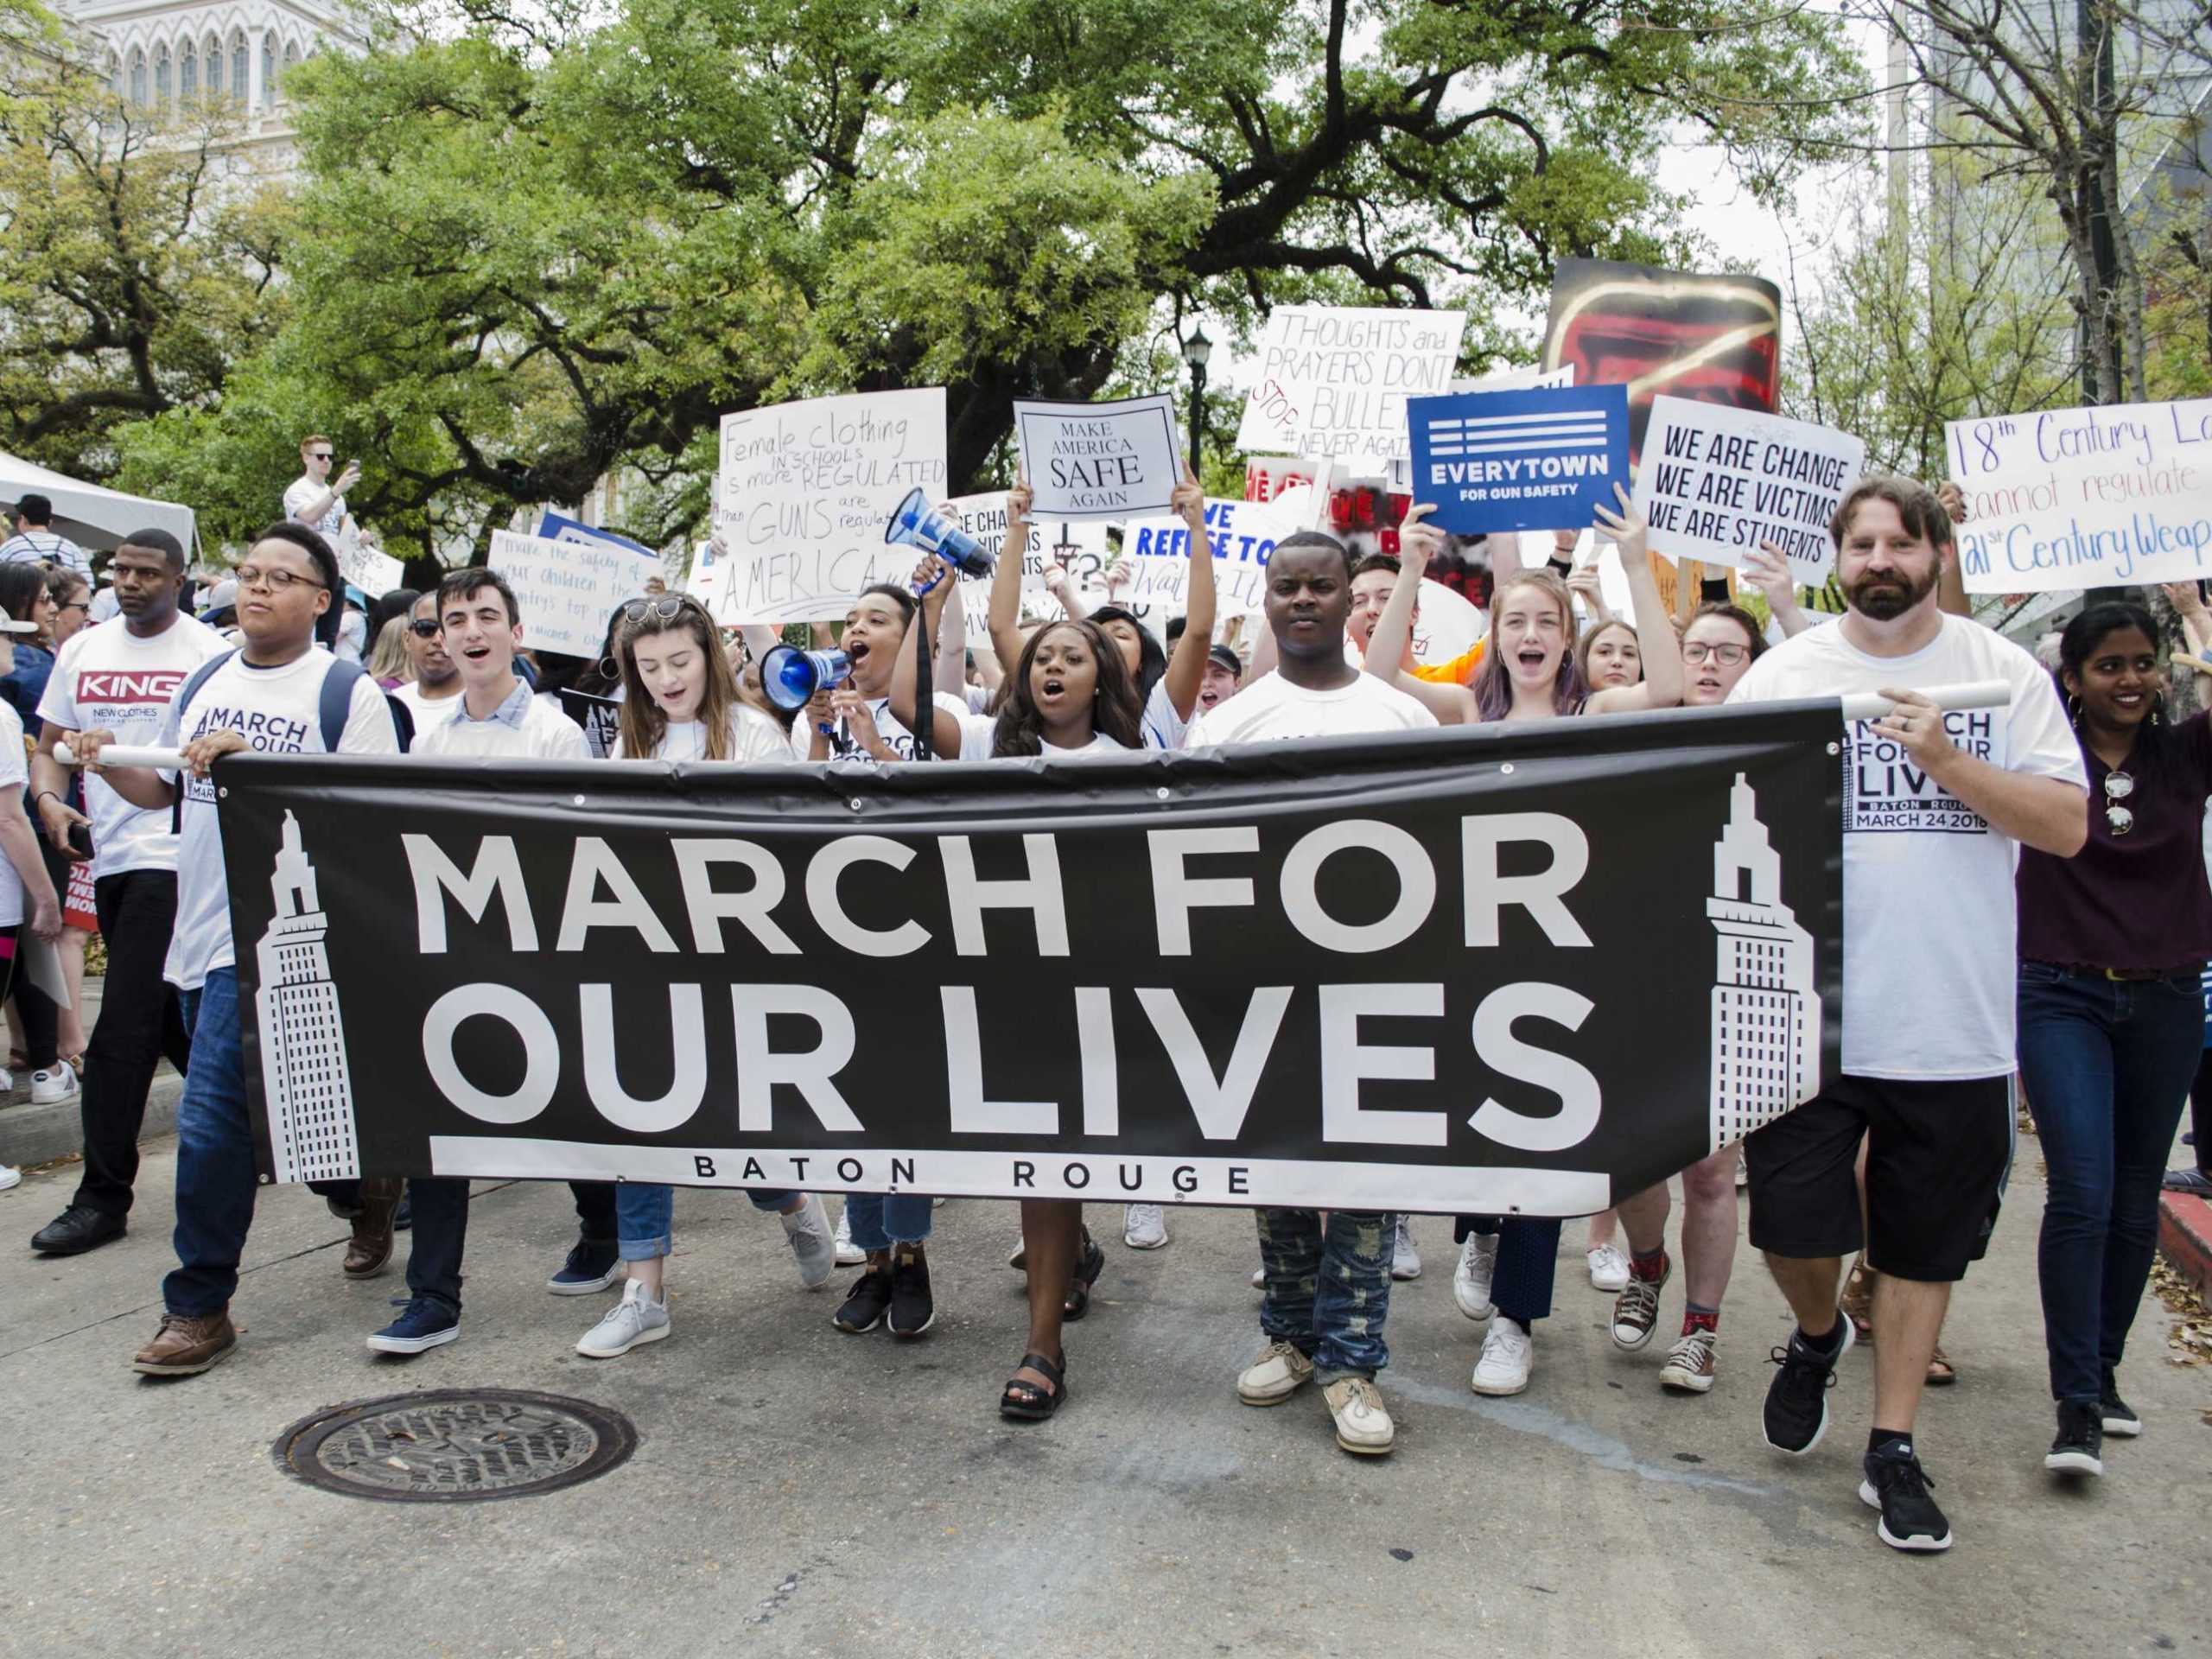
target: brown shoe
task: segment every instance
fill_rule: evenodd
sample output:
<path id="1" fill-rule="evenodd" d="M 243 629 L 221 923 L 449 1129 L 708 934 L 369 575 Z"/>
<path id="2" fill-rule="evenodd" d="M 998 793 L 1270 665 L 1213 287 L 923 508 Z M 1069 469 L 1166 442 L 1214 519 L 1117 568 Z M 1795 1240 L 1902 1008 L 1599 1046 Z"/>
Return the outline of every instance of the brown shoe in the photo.
<path id="1" fill-rule="evenodd" d="M 204 1372 L 220 1360 L 236 1344 L 237 1333 L 226 1310 L 193 1319 L 165 1313 L 156 1337 L 135 1355 L 132 1363 L 135 1370 L 150 1376 L 189 1376 Z"/>
<path id="2" fill-rule="evenodd" d="M 404 1178 L 365 1179 L 360 1182 L 361 1213 L 352 1222 L 352 1233 L 341 1269 L 348 1279 L 365 1279 L 380 1274 L 389 1263 L 394 1250 L 394 1222 L 397 1207 L 405 1189 Z"/>

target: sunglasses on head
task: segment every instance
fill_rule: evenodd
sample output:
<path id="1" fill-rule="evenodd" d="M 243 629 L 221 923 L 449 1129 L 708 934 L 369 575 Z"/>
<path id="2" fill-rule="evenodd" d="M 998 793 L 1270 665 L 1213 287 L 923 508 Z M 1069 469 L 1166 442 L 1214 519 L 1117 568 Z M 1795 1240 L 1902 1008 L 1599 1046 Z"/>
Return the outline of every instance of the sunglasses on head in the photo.
<path id="1" fill-rule="evenodd" d="M 642 624 L 650 618 L 671 621 L 688 609 L 703 609 L 688 596 L 673 594 L 650 598 L 643 598 L 629 601 L 621 608 L 624 622 L 633 626 Z"/>

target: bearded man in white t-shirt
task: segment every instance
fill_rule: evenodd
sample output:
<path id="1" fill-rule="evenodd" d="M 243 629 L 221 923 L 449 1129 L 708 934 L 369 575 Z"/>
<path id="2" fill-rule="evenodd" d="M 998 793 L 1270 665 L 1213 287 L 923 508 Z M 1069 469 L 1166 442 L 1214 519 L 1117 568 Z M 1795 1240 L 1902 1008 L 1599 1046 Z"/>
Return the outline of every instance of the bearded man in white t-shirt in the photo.
<path id="1" fill-rule="evenodd" d="M 1262 1328 L 1268 1345 L 1238 1377 L 1239 1398 L 1255 1407 L 1280 1404 L 1309 1380 L 1319 1378 L 1342 1449 L 1363 1455 L 1382 1455 L 1395 1449 L 1395 1426 L 1373 1379 L 1389 1363 L 1385 1339 L 1396 1217 L 1332 1209 L 1325 1220 L 1311 1210 L 1261 1209 L 1255 1212 L 1262 1257 Z M 1414 698 L 1351 666 L 1345 658 L 1345 626 L 1351 602 L 1351 560 L 1342 543 L 1319 531 L 1305 531 L 1282 540 L 1270 556 L 1263 610 L 1279 652 L 1276 668 L 1200 716 L 1189 730 L 1185 747 L 1436 728 L 1437 719 Z"/>
<path id="2" fill-rule="evenodd" d="M 1895 705 L 1883 718 L 1848 723 L 1845 741 L 1843 1070 L 1815 1097 L 1746 1139 L 1751 1234 L 1798 1319 L 1764 1403 L 1764 1439 L 1791 1455 L 1811 1452 L 1827 1428 L 1826 1392 L 1854 1329 L 1836 1306 L 1842 1260 L 1863 1245 L 1878 1276 L 1872 1318 L 1878 1332 L 1872 1425 L 1859 1497 L 1881 1512 L 1879 1537 L 1900 1550 L 1948 1549 L 1952 1529 L 1932 1498 L 1912 1441 L 1916 1408 L 1954 1284 L 1981 1252 L 2010 1157 L 2015 995 L 2013 867 L 2017 844 L 2070 858 L 2088 837 L 2086 779 L 2079 748 L 2050 677 L 2025 652 L 1978 624 L 1938 609 L 1938 580 L 1955 553 L 1949 519 L 1932 492 L 1904 480 L 1866 478 L 1842 501 L 1831 528 L 1847 614 L 1769 651 L 1736 685 L 1732 703 L 1877 693 Z M 1925 694 L 1929 688 L 1999 680 L 2011 688 L 2007 708 L 1945 711 Z M 1866 1147 L 1865 1236 L 1853 1165 L 1863 1139 Z"/>

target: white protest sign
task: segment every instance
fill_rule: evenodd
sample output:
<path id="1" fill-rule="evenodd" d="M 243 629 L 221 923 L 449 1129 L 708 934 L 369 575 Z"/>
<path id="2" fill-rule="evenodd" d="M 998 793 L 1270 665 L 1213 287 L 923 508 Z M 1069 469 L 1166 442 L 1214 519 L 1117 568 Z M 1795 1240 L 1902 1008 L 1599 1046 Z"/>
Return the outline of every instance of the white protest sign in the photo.
<path id="1" fill-rule="evenodd" d="M 1014 401 L 1014 435 L 1039 520 L 1121 520 L 1166 511 L 1181 472 L 1173 401 L 1166 395 L 1101 403 Z"/>
<path id="2" fill-rule="evenodd" d="M 2020 593 L 2176 581 L 2212 575 L 2212 398 L 2070 410 L 1946 423 L 1952 474 L 1964 490 L 1967 517 L 1957 531 L 1962 573 L 1970 593 Z"/>
<path id="3" fill-rule="evenodd" d="M 335 548 L 343 580 L 359 588 L 369 599 L 376 599 L 404 585 L 404 563 L 373 544 L 350 538 Z"/>
<path id="4" fill-rule="evenodd" d="M 918 486 L 933 503 L 942 498 L 947 478 L 947 443 L 943 388 L 836 396 L 722 416 L 717 527 L 730 552 L 715 582 L 716 617 L 728 624 L 842 619 L 853 598 L 868 585 L 908 579 L 920 555 L 914 547 L 886 545 L 883 535 L 891 513 L 910 490 Z"/>
<path id="5" fill-rule="evenodd" d="M 1572 387 L 1574 383 L 1575 367 L 1571 362 L 1553 370 L 1527 368 L 1502 371 L 1486 377 L 1452 378 L 1447 389 L 1453 393 Z M 1391 456 L 1387 471 L 1387 486 L 1392 493 L 1410 494 L 1413 489 L 1410 451 Z"/>
<path id="6" fill-rule="evenodd" d="M 1287 305 L 1271 314 L 1261 342 L 1257 372 L 1240 425 L 1236 446 L 1249 453 L 1324 455 L 1338 461 L 1347 474 L 1382 476 L 1391 457 L 1408 453 L 1405 399 L 1448 391 L 1465 324 L 1464 313 Z"/>
<path id="7" fill-rule="evenodd" d="M 1783 551 L 1796 582 L 1816 587 L 1826 582 L 1834 561 L 1828 526 L 1838 505 L 1865 470 L 1866 445 L 1857 437 L 1827 428 L 1747 410 L 1663 395 L 1654 397 L 1634 489 L 1634 501 L 1649 524 L 1649 546 L 1662 557 L 1737 568 L 1764 541 Z"/>
<path id="8" fill-rule="evenodd" d="M 515 590 L 525 646 L 594 659 L 600 654 L 612 614 L 619 605 L 637 595 L 639 561 L 633 553 L 610 543 L 564 541 L 503 531 L 493 531 L 489 566 Z"/>
<path id="9" fill-rule="evenodd" d="M 1424 577 L 1420 589 L 1412 642 L 1415 662 L 1424 666 L 1443 665 L 1465 654 L 1487 632 L 1487 620 L 1483 612 L 1459 593 L 1434 580 Z"/>
<path id="10" fill-rule="evenodd" d="M 1207 498 L 1204 513 L 1214 561 L 1217 613 L 1223 617 L 1258 611 L 1262 607 L 1268 561 L 1277 542 L 1303 527 L 1277 518 L 1266 507 L 1255 503 Z M 1128 606 L 1156 605 L 1169 615 L 1186 610 L 1190 559 L 1188 526 L 1181 518 L 1164 516 L 1130 522 L 1123 530 L 1121 567 L 1129 573 L 1118 597 Z"/>
<path id="11" fill-rule="evenodd" d="M 710 539 L 695 543 L 689 575 L 677 588 L 696 598 L 711 612 L 715 609 L 715 598 L 719 589 L 723 562 Z"/>
<path id="12" fill-rule="evenodd" d="M 1301 528 L 1319 528 L 1328 503 L 1334 464 L 1326 457 L 1262 457 L 1247 460 L 1244 499 L 1266 506 L 1276 518 Z"/>
<path id="13" fill-rule="evenodd" d="M 1060 563 L 1078 592 L 1102 586 L 1109 545 L 1107 525 L 1103 521 L 1055 521 L 1042 523 L 1032 519 L 1023 562 L 1021 588 L 1023 609 L 1032 616 L 1057 620 L 1065 611 L 1046 589 L 1045 571 L 1048 563 Z M 1007 519 L 1005 493 L 990 493 L 952 499 L 945 504 L 954 508 L 962 529 L 978 542 L 995 561 L 1003 553 Z M 991 577 L 962 576 L 958 587 L 970 632 L 986 626 Z"/>

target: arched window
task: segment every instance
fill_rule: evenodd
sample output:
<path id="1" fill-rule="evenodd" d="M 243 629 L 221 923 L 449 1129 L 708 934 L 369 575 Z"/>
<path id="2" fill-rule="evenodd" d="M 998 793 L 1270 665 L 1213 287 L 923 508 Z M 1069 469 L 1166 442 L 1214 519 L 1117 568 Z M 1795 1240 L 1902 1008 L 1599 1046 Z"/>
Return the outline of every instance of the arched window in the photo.
<path id="1" fill-rule="evenodd" d="M 156 101 L 165 106 L 170 102 L 172 85 L 171 73 L 171 56 L 169 49 L 165 44 L 157 48 L 155 66 L 155 90 Z"/>
<path id="2" fill-rule="evenodd" d="M 130 86 L 130 101 L 135 105 L 143 106 L 146 104 L 148 90 L 146 64 L 143 49 L 135 49 L 131 56 Z"/>
<path id="3" fill-rule="evenodd" d="M 273 36 L 264 33 L 262 48 L 262 102 L 264 108 L 272 106 L 276 97 L 276 48 Z"/>
<path id="4" fill-rule="evenodd" d="M 218 37 L 211 34 L 206 39 L 204 49 L 207 88 L 210 94 L 220 94 L 224 90 L 224 67 L 221 44 Z"/>
<path id="5" fill-rule="evenodd" d="M 110 53 L 108 58 L 109 78 L 111 89 L 115 96 L 119 99 L 124 95 L 126 88 L 123 62 L 119 54 Z"/>
<path id="6" fill-rule="evenodd" d="M 242 103 L 250 96 L 250 67 L 246 39 L 243 31 L 234 29 L 231 37 L 231 66 L 230 92 L 232 97 Z"/>
<path id="7" fill-rule="evenodd" d="M 196 100 L 199 93 L 199 60 L 195 46 L 188 40 L 182 47 L 179 64 L 178 90 L 181 102 L 190 104 Z"/>
<path id="8" fill-rule="evenodd" d="M 289 73 L 301 60 L 300 50 L 296 42 L 288 41 L 283 52 L 283 74 L 288 80 Z"/>

